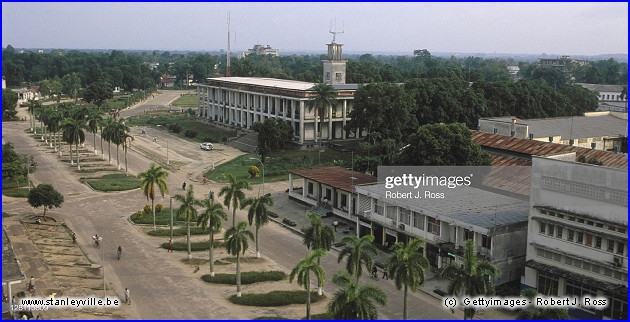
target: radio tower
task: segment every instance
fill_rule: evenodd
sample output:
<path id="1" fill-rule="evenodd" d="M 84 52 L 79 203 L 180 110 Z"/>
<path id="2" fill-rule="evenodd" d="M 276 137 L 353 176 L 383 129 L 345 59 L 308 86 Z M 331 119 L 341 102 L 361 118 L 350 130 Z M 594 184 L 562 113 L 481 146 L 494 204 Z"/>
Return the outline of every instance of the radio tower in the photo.
<path id="1" fill-rule="evenodd" d="M 230 75 L 230 14 L 228 11 L 228 17 L 227 21 L 228 29 L 227 56 L 226 73 L 226 77 L 229 77 Z"/>

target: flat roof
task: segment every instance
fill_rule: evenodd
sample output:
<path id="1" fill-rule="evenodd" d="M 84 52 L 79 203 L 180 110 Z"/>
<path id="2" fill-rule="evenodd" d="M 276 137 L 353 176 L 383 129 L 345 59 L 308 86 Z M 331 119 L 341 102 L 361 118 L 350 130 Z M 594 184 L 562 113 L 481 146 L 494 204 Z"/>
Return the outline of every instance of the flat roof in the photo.
<path id="1" fill-rule="evenodd" d="M 355 186 L 362 184 L 373 183 L 377 181 L 376 177 L 355 171 L 348 170 L 339 166 L 328 166 L 324 167 L 318 167 L 309 169 L 291 170 L 288 172 L 290 173 L 328 185 L 349 192 L 353 192 L 353 184 Z"/>
<path id="2" fill-rule="evenodd" d="M 25 277 L 15 256 L 12 247 L 4 229 L 2 231 L 2 283 L 8 283 L 8 282 L 24 280 Z"/>
<path id="3" fill-rule="evenodd" d="M 288 80 L 272 78 L 248 77 L 220 77 L 216 78 L 207 78 L 208 81 L 212 81 L 230 83 L 237 85 L 242 84 L 259 86 L 275 88 L 279 88 L 293 90 L 305 91 L 310 89 L 316 85 L 315 83 L 306 82 L 293 80 Z"/>
<path id="4" fill-rule="evenodd" d="M 368 193 L 379 200 L 390 204 L 418 211 L 430 216 L 435 215 L 445 216 L 461 222 L 488 229 L 498 226 L 527 222 L 529 209 L 529 202 L 473 187 L 460 187 L 453 189 L 442 187 L 433 187 L 420 189 L 411 191 L 418 191 L 422 193 L 426 190 L 436 193 L 444 193 L 446 197 L 442 199 L 390 198 L 385 198 L 386 189 L 383 182 L 369 185 L 364 185 L 356 187 L 357 192 L 364 194 Z"/>
<path id="5" fill-rule="evenodd" d="M 536 138 L 540 138 L 552 136 L 560 136 L 564 140 L 570 139 L 587 138 L 607 136 L 616 136 L 620 135 L 627 136 L 627 116 L 625 119 L 609 113 L 590 113 L 584 116 L 563 117 L 534 119 L 516 119 L 517 124 L 526 124 L 528 127 L 528 132 Z M 496 117 L 494 118 L 486 118 L 486 120 L 496 121 L 508 123 L 512 122 L 512 117 Z"/>

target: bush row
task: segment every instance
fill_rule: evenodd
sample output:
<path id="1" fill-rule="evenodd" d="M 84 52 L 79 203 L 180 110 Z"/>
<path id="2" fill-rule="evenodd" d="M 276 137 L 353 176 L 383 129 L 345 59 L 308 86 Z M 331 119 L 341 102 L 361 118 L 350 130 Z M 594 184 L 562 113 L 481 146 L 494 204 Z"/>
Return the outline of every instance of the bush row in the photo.
<path id="1" fill-rule="evenodd" d="M 262 272 L 241 272 L 241 284 L 251 284 L 260 282 L 275 281 L 279 281 L 285 279 L 287 275 L 281 271 L 266 271 Z M 215 274 L 214 278 L 208 274 L 201 276 L 202 280 L 209 283 L 218 284 L 223 284 L 236 285 L 236 274 Z"/>

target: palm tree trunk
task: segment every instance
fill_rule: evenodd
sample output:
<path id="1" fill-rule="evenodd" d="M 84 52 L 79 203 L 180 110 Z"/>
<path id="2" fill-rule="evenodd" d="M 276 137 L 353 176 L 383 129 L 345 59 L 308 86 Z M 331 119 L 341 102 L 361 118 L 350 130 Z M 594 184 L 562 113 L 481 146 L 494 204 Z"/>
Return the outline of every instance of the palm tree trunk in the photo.
<path id="1" fill-rule="evenodd" d="M 214 277 L 214 273 L 213 268 L 214 268 L 213 259 L 213 242 L 214 234 L 212 229 L 210 229 L 210 237 L 209 244 L 210 242 L 209 253 L 209 262 L 210 276 L 213 277 Z"/>
<path id="2" fill-rule="evenodd" d="M 108 141 L 108 162 L 110 166 L 111 164 L 111 141 Z"/>
<path id="3" fill-rule="evenodd" d="M 233 226 L 231 227 L 235 227 L 235 216 L 236 208 L 234 208 L 233 211 Z"/>
<path id="4" fill-rule="evenodd" d="M 73 167 L 74 163 L 72 154 L 72 150 L 71 147 L 72 147 L 71 143 L 69 143 L 69 152 L 71 164 Z"/>
<path id="5" fill-rule="evenodd" d="M 125 163 L 125 175 L 128 175 L 128 171 L 127 154 L 128 146 L 126 141 L 124 146 L 123 144 L 124 153 Z"/>
<path id="6" fill-rule="evenodd" d="M 323 293 L 323 289 L 319 284 L 318 282 L 317 292 L 320 297 Z M 320 257 L 318 257 L 317 260 L 317 265 L 320 266 L 321 266 L 320 259 Z"/>
<path id="7" fill-rule="evenodd" d="M 103 160 L 104 160 L 104 156 L 103 143 L 103 136 L 102 129 L 101 127 L 100 142 L 100 143 L 102 155 Z"/>
<path id="8" fill-rule="evenodd" d="M 97 131 L 93 132 L 93 137 L 94 139 L 93 138 L 94 155 L 97 155 L 96 139 L 96 135 Z"/>
<path id="9" fill-rule="evenodd" d="M 255 238 L 256 248 L 256 258 L 260 258 L 259 246 L 258 237 L 259 228 L 256 222 L 256 234 Z"/>
<path id="10" fill-rule="evenodd" d="M 306 277 L 307 277 L 306 284 L 307 300 L 306 305 L 306 319 L 309 320 L 311 315 L 310 312 L 310 306 L 311 302 L 310 295 L 310 273 L 308 269 L 307 268 L 307 272 Z"/>
<path id="11" fill-rule="evenodd" d="M 408 291 L 408 287 L 406 283 L 404 285 L 404 290 L 403 307 L 403 320 L 406 320 L 407 318 L 407 309 Z"/>
<path id="12" fill-rule="evenodd" d="M 190 224 L 189 226 L 190 221 L 187 221 L 187 246 L 188 258 L 189 260 L 192 258 L 191 249 L 190 232 Z"/>
<path id="13" fill-rule="evenodd" d="M 151 199 L 152 204 L 151 207 L 152 205 L 153 222 L 153 228 L 155 232 L 156 230 L 156 219 L 154 203 L 154 198 Z"/>
<path id="14" fill-rule="evenodd" d="M 237 293 L 237 297 L 241 297 L 241 285 L 240 266 L 240 253 L 241 252 L 237 253 L 236 272 Z"/>
<path id="15" fill-rule="evenodd" d="M 76 149 L 77 165 L 77 170 L 80 170 L 79 158 L 78 143 L 78 139 L 77 139 L 76 143 L 75 147 L 76 145 Z"/>
<path id="16" fill-rule="evenodd" d="M 120 168 L 119 153 L 119 144 L 116 144 L 116 154 L 117 168 L 119 172 L 121 168 L 121 166 Z"/>

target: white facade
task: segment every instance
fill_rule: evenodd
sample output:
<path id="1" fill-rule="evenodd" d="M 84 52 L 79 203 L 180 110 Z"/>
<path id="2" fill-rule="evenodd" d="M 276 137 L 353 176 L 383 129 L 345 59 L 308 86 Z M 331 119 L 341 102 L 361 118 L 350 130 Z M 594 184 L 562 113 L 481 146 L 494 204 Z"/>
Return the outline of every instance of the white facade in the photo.
<path id="1" fill-rule="evenodd" d="M 314 95 L 310 89 L 316 84 L 306 82 L 264 78 L 231 77 L 209 78 L 206 85 L 197 84 L 198 103 L 197 116 L 202 119 L 213 121 L 246 129 L 251 129 L 253 122 L 261 122 L 270 117 L 287 121 L 292 125 L 296 139 L 301 144 L 307 141 L 317 141 L 319 126 L 319 116 L 315 120 L 315 108 L 309 111 L 308 102 Z M 338 90 L 338 105 L 329 107 L 321 127 L 323 140 L 346 139 L 347 135 L 344 128 L 349 120 L 349 114 L 352 108 L 354 90 Z"/>
<path id="2" fill-rule="evenodd" d="M 612 168 L 573 162 L 575 154 L 570 153 L 554 157 L 532 157 L 532 179 L 527 246 L 527 262 L 524 275 L 521 281 L 523 287 L 536 288 L 541 294 L 582 297 L 587 294 L 608 297 L 611 301 L 611 307 L 602 311 L 588 311 L 569 309 L 572 315 L 583 318 L 627 319 L 627 277 L 628 273 L 627 230 L 628 226 L 627 185 L 627 169 Z"/>

